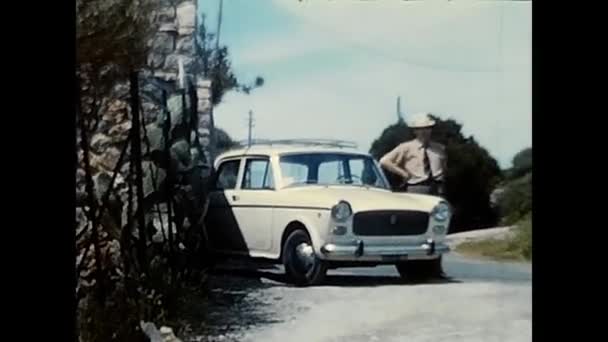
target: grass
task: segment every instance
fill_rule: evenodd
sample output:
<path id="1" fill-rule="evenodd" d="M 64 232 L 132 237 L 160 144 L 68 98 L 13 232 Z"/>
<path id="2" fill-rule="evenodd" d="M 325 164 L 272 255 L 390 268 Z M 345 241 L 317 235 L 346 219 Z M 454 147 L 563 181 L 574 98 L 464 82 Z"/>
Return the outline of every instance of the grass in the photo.
<path id="1" fill-rule="evenodd" d="M 504 239 L 490 239 L 477 241 L 465 242 L 456 247 L 456 251 L 466 255 L 491 258 L 492 259 L 504 261 L 508 260 L 521 261 L 530 261 L 532 256 L 532 229 L 531 214 L 528 214 L 516 224 L 516 231 L 514 235 Z"/>

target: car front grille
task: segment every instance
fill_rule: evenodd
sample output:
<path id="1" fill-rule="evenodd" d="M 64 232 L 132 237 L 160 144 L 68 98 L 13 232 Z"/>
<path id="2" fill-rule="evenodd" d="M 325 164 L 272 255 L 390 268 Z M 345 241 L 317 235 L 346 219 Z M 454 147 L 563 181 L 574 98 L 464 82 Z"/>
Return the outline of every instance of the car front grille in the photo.
<path id="1" fill-rule="evenodd" d="M 429 213 L 420 211 L 369 211 L 354 214 L 353 227 L 354 234 L 364 236 L 388 236 L 419 235 L 423 234 L 427 231 L 429 220 Z"/>

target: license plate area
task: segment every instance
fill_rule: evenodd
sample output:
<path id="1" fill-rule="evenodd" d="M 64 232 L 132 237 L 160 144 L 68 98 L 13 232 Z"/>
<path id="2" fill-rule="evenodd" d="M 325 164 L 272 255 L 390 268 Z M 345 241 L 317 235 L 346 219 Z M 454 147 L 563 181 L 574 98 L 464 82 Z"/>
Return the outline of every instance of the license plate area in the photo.
<path id="1" fill-rule="evenodd" d="M 388 262 L 399 261 L 406 261 L 407 259 L 407 255 L 382 255 L 381 257 L 382 261 Z"/>

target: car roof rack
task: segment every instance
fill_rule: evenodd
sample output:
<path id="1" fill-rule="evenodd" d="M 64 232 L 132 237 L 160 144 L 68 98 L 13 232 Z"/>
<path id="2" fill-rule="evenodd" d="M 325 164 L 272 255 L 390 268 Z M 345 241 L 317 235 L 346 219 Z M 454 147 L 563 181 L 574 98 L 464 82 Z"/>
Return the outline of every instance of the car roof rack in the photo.
<path id="1" fill-rule="evenodd" d="M 251 146 L 267 145 L 269 146 L 278 145 L 286 145 L 291 146 L 295 145 L 304 146 L 322 146 L 327 147 L 346 148 L 357 149 L 358 145 L 354 142 L 342 140 L 330 139 L 281 139 L 277 140 L 265 139 L 255 139 L 251 141 Z M 237 143 L 242 147 L 249 147 L 250 145 L 246 139 Z"/>

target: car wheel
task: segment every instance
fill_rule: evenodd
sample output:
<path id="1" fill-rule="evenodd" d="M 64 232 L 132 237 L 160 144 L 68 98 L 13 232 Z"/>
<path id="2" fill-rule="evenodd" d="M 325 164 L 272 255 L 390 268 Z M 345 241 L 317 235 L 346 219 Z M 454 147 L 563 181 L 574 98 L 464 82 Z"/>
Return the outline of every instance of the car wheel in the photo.
<path id="1" fill-rule="evenodd" d="M 445 277 L 442 267 L 442 256 L 434 259 L 426 260 L 413 260 L 402 263 L 397 264 L 396 267 L 398 271 L 402 278 L 414 280 L 418 280 L 439 279 Z"/>
<path id="2" fill-rule="evenodd" d="M 327 269 L 327 264 L 316 256 L 313 249 L 311 239 L 305 231 L 301 230 L 294 230 L 287 238 L 284 243 L 283 250 L 283 262 L 286 273 L 290 281 L 299 286 L 315 285 L 321 283 L 325 276 Z"/>

